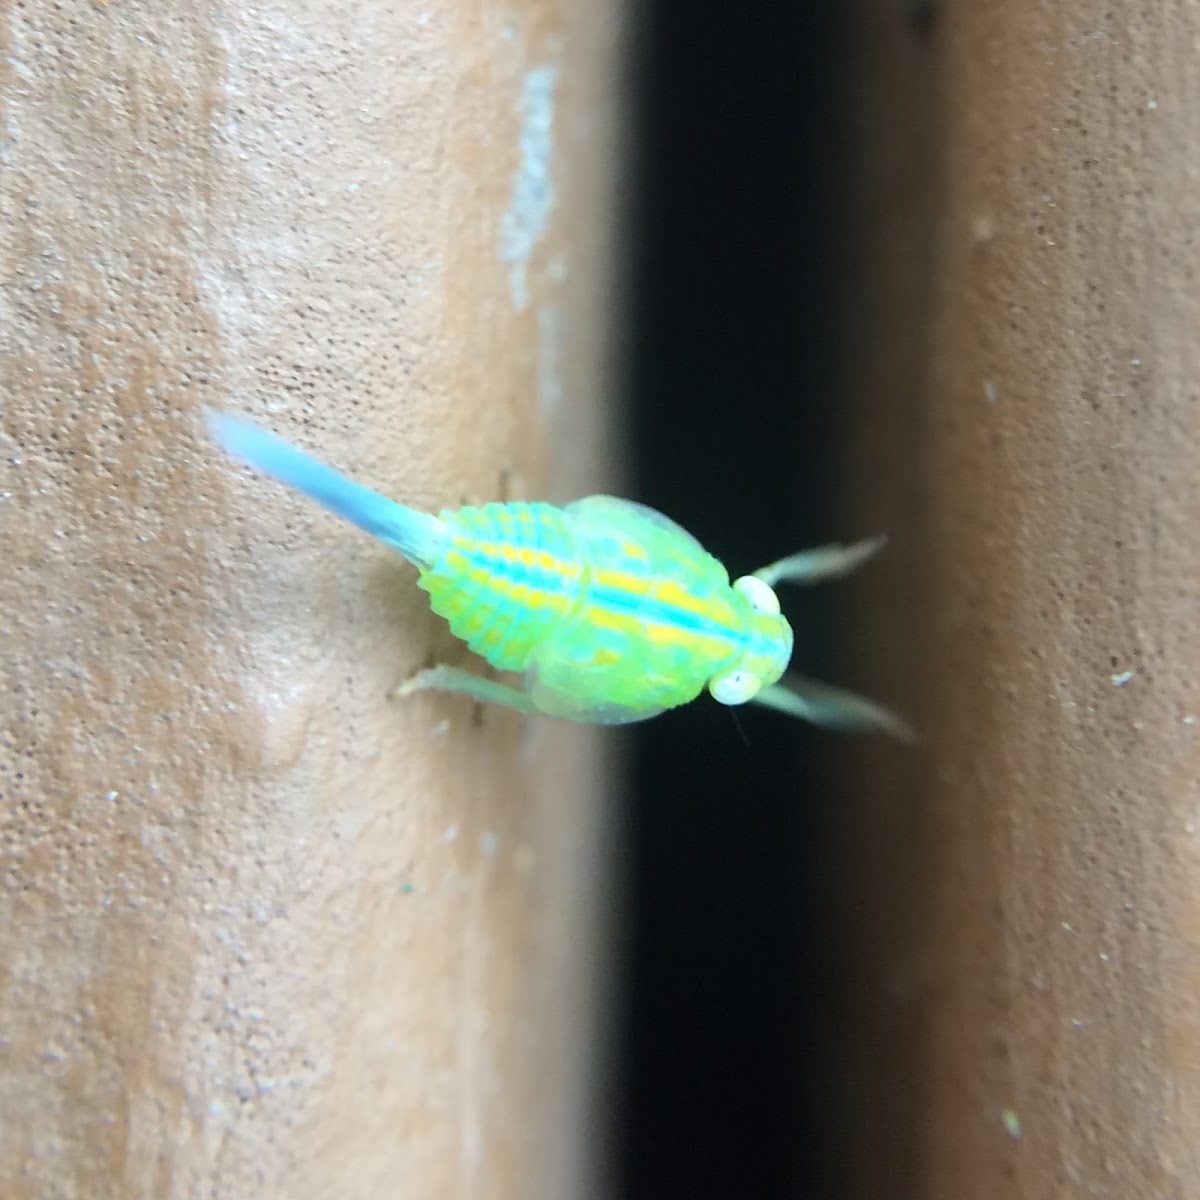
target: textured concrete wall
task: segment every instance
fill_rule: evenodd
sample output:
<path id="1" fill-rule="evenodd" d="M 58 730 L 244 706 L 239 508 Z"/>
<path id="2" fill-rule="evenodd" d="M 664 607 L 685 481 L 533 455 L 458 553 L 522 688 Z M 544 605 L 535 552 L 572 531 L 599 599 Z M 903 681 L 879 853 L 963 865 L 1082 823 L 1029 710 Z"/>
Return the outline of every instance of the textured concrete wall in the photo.
<path id="1" fill-rule="evenodd" d="M 589 733 L 434 697 L 389 704 L 387 688 L 432 659 L 460 653 L 395 555 L 278 487 L 237 469 L 202 438 L 202 405 L 241 409 L 397 498 L 425 507 L 496 497 L 516 479 L 529 495 L 573 495 L 598 483 L 605 238 L 616 7 L 585 0 L 423 3 L 42 3 L 4 4 L 0 149 L 0 664 L 0 1193 L 6 1197 L 562 1197 L 580 1180 L 594 974 L 603 760 Z"/>
<path id="2" fill-rule="evenodd" d="M 859 504 L 908 506 L 907 579 L 895 579 L 879 610 L 896 624 L 864 649 L 908 674 L 927 741 L 906 793 L 865 793 L 856 811 L 869 907 L 860 910 L 857 1009 L 863 1057 L 877 1071 L 856 1111 L 862 1196 L 984 1197 L 1109 1196 L 1123 1199 L 1200 1196 L 1200 373 L 1200 74 L 1200 11 L 1190 6 L 1019 3 L 861 6 L 865 56 L 859 95 L 863 255 L 856 265 L 866 362 L 860 364 Z M 895 776 L 863 769 L 864 782 L 877 787 Z"/>

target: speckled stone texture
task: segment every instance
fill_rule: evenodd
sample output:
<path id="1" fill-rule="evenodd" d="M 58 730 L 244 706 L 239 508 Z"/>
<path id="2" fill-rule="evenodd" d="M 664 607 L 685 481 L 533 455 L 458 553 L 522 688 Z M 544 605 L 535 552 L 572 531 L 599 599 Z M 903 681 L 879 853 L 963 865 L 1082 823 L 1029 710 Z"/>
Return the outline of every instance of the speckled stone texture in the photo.
<path id="1" fill-rule="evenodd" d="M 57 1198 L 568 1197 L 583 1178 L 589 1040 L 603 899 L 602 757 L 590 733 L 434 696 L 390 704 L 387 689 L 434 658 L 462 653 L 428 611 L 412 570 L 382 546 L 227 460 L 202 438 L 203 405 L 239 409 L 405 502 L 430 507 L 496 497 L 518 480 L 528 493 L 563 498 L 603 485 L 604 299 L 616 6 L 589 1 L 224 3 L 6 3 L 0 29 L 0 665 L 0 1196 Z"/>
<path id="2" fill-rule="evenodd" d="M 864 355 L 856 367 L 857 505 L 890 520 L 907 567 L 876 575 L 881 628 L 861 648 L 883 670 L 908 677 L 925 743 L 909 769 L 878 756 L 861 764 L 845 837 L 864 865 L 846 943 L 855 970 L 847 1035 L 860 1051 L 841 1103 L 859 1165 L 856 1196 L 1146 1198 L 1200 1196 L 1200 291 L 1200 10 L 1187 6 L 1019 3 L 856 6 L 861 58 L 853 97 L 861 257 L 850 265 Z"/>

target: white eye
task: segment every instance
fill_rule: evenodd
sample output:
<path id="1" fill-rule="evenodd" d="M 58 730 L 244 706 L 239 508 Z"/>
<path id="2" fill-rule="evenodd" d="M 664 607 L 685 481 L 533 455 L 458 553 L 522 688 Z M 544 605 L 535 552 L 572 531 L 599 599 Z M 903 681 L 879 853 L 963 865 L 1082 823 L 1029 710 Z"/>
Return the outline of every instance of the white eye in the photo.
<path id="1" fill-rule="evenodd" d="M 709 691 L 715 700 L 726 705 L 741 705 L 752 699 L 761 689 L 761 681 L 751 672 L 735 667 L 716 676 L 709 682 Z"/>
<path id="2" fill-rule="evenodd" d="M 743 595 L 756 612 L 767 615 L 779 615 L 780 607 L 776 594 L 768 584 L 754 576 L 744 576 L 735 581 L 733 589 Z"/>

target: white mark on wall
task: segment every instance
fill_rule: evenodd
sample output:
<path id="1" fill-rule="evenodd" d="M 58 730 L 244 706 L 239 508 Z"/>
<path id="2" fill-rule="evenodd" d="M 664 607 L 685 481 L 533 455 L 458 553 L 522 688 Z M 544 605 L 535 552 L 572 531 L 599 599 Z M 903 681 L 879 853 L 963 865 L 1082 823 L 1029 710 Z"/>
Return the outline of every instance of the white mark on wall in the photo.
<path id="1" fill-rule="evenodd" d="M 560 407 L 563 392 L 560 371 L 562 331 L 562 319 L 558 307 L 545 305 L 538 309 L 538 396 L 543 413 L 551 413 Z"/>
<path id="2" fill-rule="evenodd" d="M 534 249 L 545 232 L 554 201 L 551 173 L 553 110 L 558 73 L 557 66 L 548 65 L 531 69 L 525 76 L 519 108 L 523 118 L 520 140 L 520 160 L 514 176 L 510 204 L 500 223 L 499 257 L 509 268 L 510 293 L 517 310 L 524 310 L 528 304 L 528 265 Z"/>

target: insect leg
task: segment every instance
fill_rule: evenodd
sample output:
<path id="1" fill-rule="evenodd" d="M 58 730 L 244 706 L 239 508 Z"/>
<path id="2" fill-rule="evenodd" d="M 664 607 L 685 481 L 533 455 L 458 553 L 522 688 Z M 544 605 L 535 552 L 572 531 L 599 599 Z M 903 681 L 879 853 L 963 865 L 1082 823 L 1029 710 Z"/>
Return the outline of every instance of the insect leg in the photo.
<path id="1" fill-rule="evenodd" d="M 424 690 L 438 690 L 465 694 L 480 702 L 497 704 L 525 712 L 539 711 L 531 698 L 519 689 L 465 670 L 445 665 L 440 665 L 422 671 L 388 693 L 391 699 L 402 698 Z"/>
<path id="2" fill-rule="evenodd" d="M 753 697 L 752 701 L 807 721 L 819 727 L 840 731 L 855 732 L 881 731 L 907 742 L 915 741 L 915 734 L 904 720 L 889 710 L 865 698 L 794 673 L 788 673 L 781 682 L 763 689 Z"/>
<path id="3" fill-rule="evenodd" d="M 834 544 L 807 550 L 785 558 L 754 572 L 754 576 L 771 586 L 781 582 L 808 584 L 839 578 L 851 572 L 881 549 L 886 542 L 886 535 L 860 541 L 847 546 Z"/>

